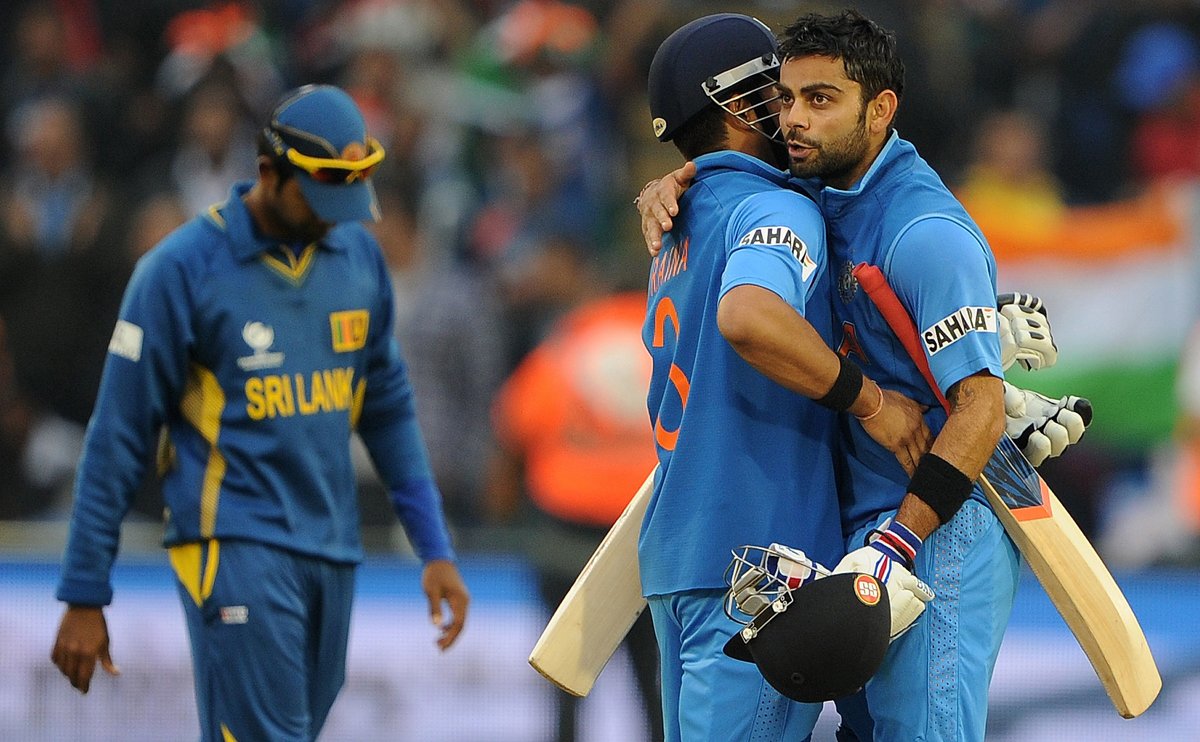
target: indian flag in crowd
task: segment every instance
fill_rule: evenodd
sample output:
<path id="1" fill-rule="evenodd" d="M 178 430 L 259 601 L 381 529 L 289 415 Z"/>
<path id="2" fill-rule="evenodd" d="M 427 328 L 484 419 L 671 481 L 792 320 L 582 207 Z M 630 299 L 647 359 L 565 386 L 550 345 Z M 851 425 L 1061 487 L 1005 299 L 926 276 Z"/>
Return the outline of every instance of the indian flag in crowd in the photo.
<path id="1" fill-rule="evenodd" d="M 1200 265 L 1200 186 L 1189 184 L 1161 185 L 1134 200 L 1086 208 L 1067 208 L 1037 215 L 1036 228 L 1012 211 L 989 210 L 989 199 L 962 198 L 992 245 L 998 264 L 998 291 L 1023 291 L 1039 295 L 1046 303 L 1060 357 L 1055 368 L 1033 372 L 1011 369 L 1008 380 L 1054 397 L 1072 393 L 1091 399 L 1096 415 L 1089 438 L 1132 450 L 1144 450 L 1170 437 L 1178 411 L 1175 381 L 1181 349 L 1197 322 Z"/>

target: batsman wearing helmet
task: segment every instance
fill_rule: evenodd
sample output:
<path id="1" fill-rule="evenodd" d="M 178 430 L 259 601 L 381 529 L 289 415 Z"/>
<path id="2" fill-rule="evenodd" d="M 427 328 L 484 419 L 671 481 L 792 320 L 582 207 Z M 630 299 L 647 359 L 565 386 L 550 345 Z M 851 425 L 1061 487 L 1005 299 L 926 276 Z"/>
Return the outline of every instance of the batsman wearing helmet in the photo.
<path id="1" fill-rule="evenodd" d="M 78 470 L 70 532 L 56 597 L 67 604 L 51 658 L 77 689 L 87 693 L 97 663 L 115 675 L 103 609 L 113 599 L 110 575 L 118 546 L 119 528 L 163 430 L 159 456 L 166 507 L 164 541 L 177 581 L 191 642 L 201 738 L 206 741 L 316 739 L 343 683 L 356 564 L 363 559 L 349 437 L 356 429 L 369 450 L 423 566 L 422 586 L 444 650 L 461 632 L 468 604 L 414 414 L 413 394 L 393 335 L 391 283 L 378 245 L 360 223 L 379 215 L 370 175 L 385 155 L 350 96 L 333 86 L 304 86 L 282 99 L 260 136 L 257 181 L 235 184 L 228 199 L 176 230 L 140 260 L 126 290 Z"/>
<path id="2" fill-rule="evenodd" d="M 639 539 L 640 573 L 659 643 L 666 740 L 727 742 L 741 739 L 800 740 L 810 733 L 822 706 L 791 700 L 766 681 L 756 666 L 729 658 L 723 650 L 735 627 L 725 615 L 723 574 L 733 547 L 775 542 L 801 545 L 818 563 L 836 564 L 843 552 L 832 456 L 836 410 L 849 410 L 882 446 L 913 460 L 929 442 L 920 407 L 895 392 L 885 392 L 834 353 L 825 227 L 814 201 L 788 188 L 778 133 L 775 38 L 761 22 L 743 15 L 718 14 L 687 23 L 664 40 L 651 63 L 648 87 L 654 134 L 697 163 L 696 185 L 684 197 L 684 211 L 651 268 L 643 339 L 654 361 L 648 403 L 660 466 Z M 930 595 L 910 574 L 910 589 L 888 596 L 914 619 Z"/>
<path id="3" fill-rule="evenodd" d="M 1018 552 L 975 482 L 1005 429 L 1038 461 L 1078 440 L 1090 419 L 1090 405 L 1075 397 L 1051 400 L 1003 384 L 1003 368 L 1017 360 L 1030 369 L 1050 365 L 1057 355 L 1038 301 L 1017 295 L 996 301 L 996 266 L 984 236 L 936 174 L 894 127 L 904 84 L 904 70 L 893 35 L 853 10 L 836 15 L 804 15 L 783 32 L 779 46 L 781 113 L 793 183 L 810 190 L 830 228 L 829 255 L 835 273 L 834 314 L 840 325 L 836 346 L 870 372 L 885 389 L 902 391 L 928 406 L 927 420 L 937 434 L 929 451 L 899 462 L 863 425 L 843 419 L 844 484 L 842 517 L 849 551 L 832 573 L 872 574 L 887 587 L 896 628 L 895 582 L 917 573 L 939 592 L 925 616 L 892 644 L 880 669 L 860 695 L 839 701 L 838 708 L 860 740 L 982 740 L 986 725 L 987 691 L 1018 580 Z M 951 405 L 944 413 L 929 387 L 857 281 L 853 268 L 861 263 L 878 266 L 921 332 L 928 364 Z M 659 228 L 671 229 L 675 194 L 690 174 L 681 169 L 640 198 L 644 232 L 653 254 Z M 685 193 L 663 250 L 692 208 Z"/>

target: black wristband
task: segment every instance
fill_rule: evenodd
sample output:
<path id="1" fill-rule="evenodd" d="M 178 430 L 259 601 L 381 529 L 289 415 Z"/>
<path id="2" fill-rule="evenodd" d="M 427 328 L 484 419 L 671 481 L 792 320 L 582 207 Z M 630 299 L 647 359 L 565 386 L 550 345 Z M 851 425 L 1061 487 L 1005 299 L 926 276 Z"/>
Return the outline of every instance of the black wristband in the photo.
<path id="1" fill-rule="evenodd" d="M 815 402 L 830 409 L 840 412 L 846 411 L 853 405 L 859 394 L 863 385 L 863 375 L 860 369 L 852 362 L 843 356 L 839 355 L 840 367 L 838 375 L 829 391 Z"/>
<path id="2" fill-rule="evenodd" d="M 968 477 L 947 461 L 930 452 L 923 455 L 908 485 L 908 491 L 926 503 L 937 515 L 941 524 L 948 522 L 970 496 L 974 485 Z"/>

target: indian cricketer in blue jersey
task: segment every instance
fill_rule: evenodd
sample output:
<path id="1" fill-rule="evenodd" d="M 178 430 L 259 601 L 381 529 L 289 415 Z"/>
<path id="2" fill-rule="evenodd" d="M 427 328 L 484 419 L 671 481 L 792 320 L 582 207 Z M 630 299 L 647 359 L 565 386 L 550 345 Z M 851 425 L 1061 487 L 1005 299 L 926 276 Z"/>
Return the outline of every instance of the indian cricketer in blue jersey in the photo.
<path id="1" fill-rule="evenodd" d="M 745 544 L 798 544 L 813 561 L 835 565 L 845 553 L 831 450 L 837 436 L 835 410 L 849 410 L 867 431 L 912 463 L 929 441 L 919 405 L 864 378 L 856 364 L 833 353 L 834 331 L 830 301 L 832 276 L 821 215 L 812 199 L 786 188 L 788 176 L 774 165 L 782 164 L 775 92 L 778 63 L 773 35 L 761 22 L 744 15 L 721 14 L 698 19 L 678 29 L 661 44 L 651 65 L 648 88 L 654 134 L 697 162 L 696 185 L 683 196 L 683 211 L 651 268 L 643 339 L 654 361 L 648 403 L 660 465 L 639 538 L 640 573 L 660 648 L 666 740 L 799 740 L 810 734 L 822 705 L 791 701 L 767 684 L 754 665 L 727 657 L 722 650 L 737 627 L 725 617 L 723 573 L 733 550 Z M 910 574 L 911 592 L 894 598 L 918 615 L 929 595 Z"/>
<path id="2" fill-rule="evenodd" d="M 987 688 L 1010 613 L 1018 576 L 1018 552 L 974 483 L 1007 424 L 1001 358 L 1002 311 L 997 310 L 995 263 L 984 236 L 928 164 L 895 131 L 894 120 L 904 88 L 904 69 L 892 35 L 856 12 L 803 16 L 781 34 L 779 94 L 792 183 L 812 193 L 827 223 L 839 353 L 856 359 L 884 389 L 896 390 L 928 406 L 927 421 L 937 437 L 912 472 L 850 420 L 842 419 L 842 519 L 849 551 L 833 572 L 865 572 L 886 577 L 896 564 L 905 566 L 929 583 L 938 595 L 918 622 L 894 641 L 882 667 L 861 693 L 838 702 L 844 719 L 859 740 L 982 740 L 986 724 Z M 947 415 L 864 291 L 859 288 L 851 270 L 861 262 L 879 266 L 920 330 L 930 368 L 952 405 Z M 686 219 L 688 200 L 674 201 L 692 177 L 689 165 L 642 192 L 642 225 L 652 254 L 657 251 L 660 228 L 670 229 L 676 212 Z M 1062 422 L 1057 412 L 1031 423 L 1035 430 Z M 1054 361 L 1049 346 L 1036 363 Z"/>
<path id="3" fill-rule="evenodd" d="M 370 174 L 385 155 L 352 99 L 336 86 L 305 86 L 284 97 L 260 135 L 257 181 L 236 184 L 227 200 L 178 229 L 140 260 L 125 292 L 76 481 L 70 531 L 56 597 L 67 604 L 51 658 L 77 689 L 87 693 L 96 664 L 115 675 L 103 609 L 112 599 L 110 573 L 118 547 L 119 528 L 158 441 L 165 505 L 165 544 L 175 573 L 190 635 L 202 740 L 314 740 L 343 683 L 356 564 L 363 558 L 350 450 L 352 431 L 362 436 L 424 569 L 421 582 L 444 650 L 462 631 L 469 599 L 457 567 L 414 413 L 412 390 L 394 338 L 391 284 L 377 243 L 359 222 L 379 216 Z"/>

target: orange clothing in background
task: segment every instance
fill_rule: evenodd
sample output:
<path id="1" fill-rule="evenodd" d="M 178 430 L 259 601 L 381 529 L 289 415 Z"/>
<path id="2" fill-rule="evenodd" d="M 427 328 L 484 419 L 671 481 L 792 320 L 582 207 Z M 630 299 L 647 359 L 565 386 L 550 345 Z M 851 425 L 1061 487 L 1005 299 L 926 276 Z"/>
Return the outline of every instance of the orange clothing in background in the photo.
<path id="1" fill-rule="evenodd" d="M 493 419 L 501 446 L 524 460 L 526 486 L 530 497 L 539 508 L 557 518 L 582 525 L 611 526 L 657 461 L 645 402 L 651 374 L 651 361 L 640 337 L 646 309 L 645 294 L 630 292 L 589 302 L 563 317 L 549 336 L 525 358 L 501 388 L 493 407 Z"/>

